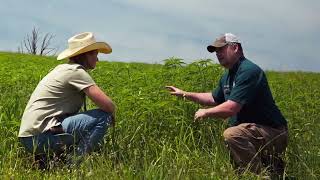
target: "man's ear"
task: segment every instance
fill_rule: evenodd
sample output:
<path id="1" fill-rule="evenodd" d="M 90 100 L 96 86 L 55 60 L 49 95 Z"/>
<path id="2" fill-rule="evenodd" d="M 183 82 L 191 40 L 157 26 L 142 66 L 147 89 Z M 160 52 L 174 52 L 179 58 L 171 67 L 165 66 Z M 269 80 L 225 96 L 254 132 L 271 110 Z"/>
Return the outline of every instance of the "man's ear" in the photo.
<path id="1" fill-rule="evenodd" d="M 234 47 L 234 51 L 236 54 L 239 50 L 239 46 L 237 45 L 232 46 Z"/>

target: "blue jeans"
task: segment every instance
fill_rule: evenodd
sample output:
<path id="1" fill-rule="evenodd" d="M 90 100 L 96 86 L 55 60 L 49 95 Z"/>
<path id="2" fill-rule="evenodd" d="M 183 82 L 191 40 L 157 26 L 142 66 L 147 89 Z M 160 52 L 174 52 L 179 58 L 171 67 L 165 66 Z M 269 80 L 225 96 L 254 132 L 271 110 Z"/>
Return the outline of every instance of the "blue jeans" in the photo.
<path id="1" fill-rule="evenodd" d="M 48 131 L 35 136 L 29 137 L 23 137 L 19 139 L 28 151 L 37 154 L 47 153 L 48 151 L 52 151 L 55 153 L 59 153 L 64 150 L 63 147 L 68 146 L 75 145 L 75 148 L 77 155 L 83 155 L 89 153 L 99 146 L 99 143 L 101 143 L 108 127 L 112 122 L 112 114 L 103 111 L 99 109 L 95 109 L 84 112 L 65 118 L 62 122 L 62 128 L 66 134 L 58 135 L 51 133 L 53 132 Z M 70 138 L 67 137 L 68 135 L 72 137 L 73 141 L 70 142 Z"/>

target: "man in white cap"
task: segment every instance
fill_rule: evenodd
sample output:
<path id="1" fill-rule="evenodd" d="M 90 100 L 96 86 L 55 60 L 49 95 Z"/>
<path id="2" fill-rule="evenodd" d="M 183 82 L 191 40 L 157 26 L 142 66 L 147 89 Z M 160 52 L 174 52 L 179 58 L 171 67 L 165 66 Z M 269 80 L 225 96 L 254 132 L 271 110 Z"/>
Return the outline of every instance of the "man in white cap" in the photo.
<path id="1" fill-rule="evenodd" d="M 215 40 L 213 44 L 208 46 L 207 50 L 212 53 L 215 52 L 220 64 L 227 69 L 221 78 L 216 89 L 211 92 L 205 93 L 197 93 L 184 91 L 173 86 L 167 86 L 172 95 L 180 96 L 203 105 L 212 106 L 211 108 L 203 109 L 199 109 L 195 114 L 194 120 L 201 120 L 208 117 L 221 118 L 229 118 L 230 127 L 225 130 L 223 134 L 226 143 L 230 151 L 231 156 L 236 166 L 241 172 L 247 169 L 259 174 L 264 166 L 269 166 L 272 173 L 281 174 L 283 173 L 284 164 L 279 155 L 285 151 L 288 139 L 287 122 L 276 105 L 271 93 L 266 76 L 262 69 L 252 62 L 244 57 L 240 40 L 234 35 L 230 33 L 226 33 Z"/>
<path id="2" fill-rule="evenodd" d="M 91 69 L 94 69 L 98 60 L 97 56 L 99 52 L 107 54 L 112 52 L 111 46 L 104 42 L 97 42 L 91 32 L 85 32 L 71 37 L 68 41 L 68 48 L 59 54 L 58 60 L 69 58 L 69 63 L 58 65 L 41 80 L 32 94 L 23 114 L 19 134 L 19 139 L 28 151 L 35 154 L 41 168 L 46 168 L 46 161 L 47 153 L 52 152 L 59 154 L 65 152 L 65 148 L 74 144 L 76 155 L 81 157 L 91 152 L 99 146 L 109 126 L 114 123 L 113 114 L 115 110 L 115 106 L 111 99 L 98 87 L 87 71 Z M 78 113 L 83 105 L 85 106 L 85 96 L 87 96 L 100 108 L 87 111 L 84 107 L 84 112 Z"/>

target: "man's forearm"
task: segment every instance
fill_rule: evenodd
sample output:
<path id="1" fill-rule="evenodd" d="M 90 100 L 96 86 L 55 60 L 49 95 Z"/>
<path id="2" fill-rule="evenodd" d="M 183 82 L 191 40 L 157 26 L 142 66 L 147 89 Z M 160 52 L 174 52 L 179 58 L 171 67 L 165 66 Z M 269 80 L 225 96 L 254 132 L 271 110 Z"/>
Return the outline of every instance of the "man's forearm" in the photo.
<path id="1" fill-rule="evenodd" d="M 240 111 L 241 107 L 241 105 L 235 102 L 228 100 L 228 101 L 212 108 L 210 108 L 206 110 L 206 115 L 204 116 L 208 117 L 225 118 L 223 119 L 228 118 L 235 115 Z"/>
<path id="2" fill-rule="evenodd" d="M 217 105 L 216 104 L 214 101 L 214 98 L 213 98 L 211 93 L 201 93 L 189 92 L 185 92 L 183 95 L 183 97 L 194 102 L 198 103 L 202 105 L 213 106 Z"/>
<path id="3" fill-rule="evenodd" d="M 218 106 L 208 109 L 206 116 L 207 117 L 217 118 L 221 118 L 225 119 L 230 117 L 234 114 L 232 112 L 226 109 L 224 109 L 220 107 L 216 107 Z"/>

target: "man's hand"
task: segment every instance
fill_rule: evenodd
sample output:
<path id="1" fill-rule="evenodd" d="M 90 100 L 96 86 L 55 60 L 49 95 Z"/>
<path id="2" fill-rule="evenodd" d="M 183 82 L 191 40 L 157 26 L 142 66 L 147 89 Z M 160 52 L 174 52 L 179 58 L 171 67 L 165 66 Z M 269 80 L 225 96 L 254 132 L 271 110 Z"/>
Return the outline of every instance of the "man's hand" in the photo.
<path id="1" fill-rule="evenodd" d="M 198 120 L 202 120 L 204 118 L 208 117 L 207 109 L 199 109 L 196 113 L 195 112 L 194 121 Z"/>
<path id="2" fill-rule="evenodd" d="M 165 87 L 169 90 L 171 95 L 176 95 L 174 96 L 182 97 L 186 92 L 173 86 L 167 86 Z"/>
<path id="3" fill-rule="evenodd" d="M 112 113 L 111 118 L 112 118 L 111 121 L 111 126 L 114 127 L 116 123 L 115 114 L 116 113 Z"/>

